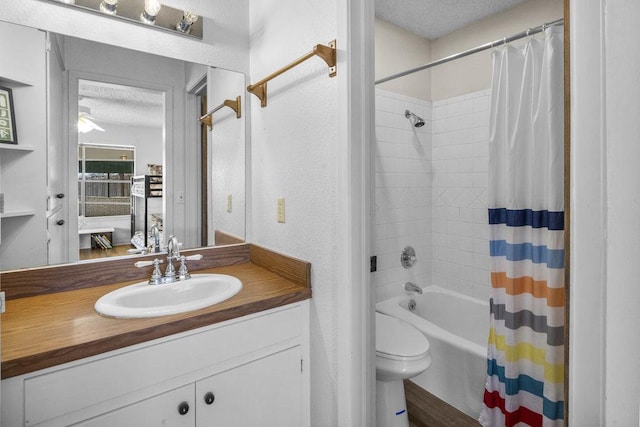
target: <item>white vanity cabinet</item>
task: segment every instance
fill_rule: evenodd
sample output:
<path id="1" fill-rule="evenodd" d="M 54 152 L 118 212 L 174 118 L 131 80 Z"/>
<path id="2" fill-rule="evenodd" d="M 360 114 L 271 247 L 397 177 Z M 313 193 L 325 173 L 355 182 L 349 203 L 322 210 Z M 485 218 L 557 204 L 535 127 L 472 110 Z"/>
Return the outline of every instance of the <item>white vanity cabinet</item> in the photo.
<path id="1" fill-rule="evenodd" d="M 83 427 L 146 427 L 169 426 L 173 427 L 188 426 L 258 426 L 299 427 L 302 419 L 301 392 L 300 346 L 298 346 L 243 365 L 199 381 L 194 384 L 175 389 L 75 425 Z"/>
<path id="2" fill-rule="evenodd" d="M 136 426 L 259 426 L 297 427 L 309 425 L 309 372 L 302 367 L 308 366 L 308 300 L 127 348 L 8 379 L 2 381 L 2 426 L 63 426 L 76 425 L 86 427 Z"/>

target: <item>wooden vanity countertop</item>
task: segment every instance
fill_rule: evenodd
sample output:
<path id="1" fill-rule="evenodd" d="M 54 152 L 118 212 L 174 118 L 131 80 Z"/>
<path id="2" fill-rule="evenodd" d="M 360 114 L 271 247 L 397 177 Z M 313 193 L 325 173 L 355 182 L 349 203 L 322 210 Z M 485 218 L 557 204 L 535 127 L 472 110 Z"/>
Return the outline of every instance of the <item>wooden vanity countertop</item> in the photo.
<path id="1" fill-rule="evenodd" d="M 6 312 L 2 316 L 2 350 L 1 379 L 8 378 L 163 337 L 311 298 L 311 288 L 292 281 L 252 262 L 245 263 L 201 270 L 196 273 L 217 273 L 235 276 L 243 282 L 243 289 L 232 298 L 207 308 L 182 314 L 142 319 L 120 319 L 101 316 L 94 309 L 94 304 L 99 297 L 117 288 L 134 283 L 139 280 L 8 300 Z"/>

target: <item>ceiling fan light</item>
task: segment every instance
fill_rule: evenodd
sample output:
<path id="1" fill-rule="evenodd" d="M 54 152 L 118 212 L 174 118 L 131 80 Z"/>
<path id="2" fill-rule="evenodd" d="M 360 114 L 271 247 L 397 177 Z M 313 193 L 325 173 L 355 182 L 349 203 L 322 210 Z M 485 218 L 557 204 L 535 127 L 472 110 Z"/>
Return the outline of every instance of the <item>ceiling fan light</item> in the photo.
<path id="1" fill-rule="evenodd" d="M 94 130 L 105 132 L 105 130 L 94 122 L 89 116 L 91 110 L 87 107 L 79 106 L 78 127 L 78 133 L 87 133 Z"/>

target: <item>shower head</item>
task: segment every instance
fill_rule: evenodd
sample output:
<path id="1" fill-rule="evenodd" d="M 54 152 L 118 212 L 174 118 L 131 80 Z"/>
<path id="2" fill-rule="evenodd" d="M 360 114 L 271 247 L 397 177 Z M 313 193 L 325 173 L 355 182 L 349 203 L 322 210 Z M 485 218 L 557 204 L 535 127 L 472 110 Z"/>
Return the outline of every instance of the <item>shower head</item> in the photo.
<path id="1" fill-rule="evenodd" d="M 408 110 L 405 110 L 405 117 L 409 119 L 411 123 L 414 127 L 421 127 L 425 125 L 425 121 L 420 117 L 416 115 Z"/>

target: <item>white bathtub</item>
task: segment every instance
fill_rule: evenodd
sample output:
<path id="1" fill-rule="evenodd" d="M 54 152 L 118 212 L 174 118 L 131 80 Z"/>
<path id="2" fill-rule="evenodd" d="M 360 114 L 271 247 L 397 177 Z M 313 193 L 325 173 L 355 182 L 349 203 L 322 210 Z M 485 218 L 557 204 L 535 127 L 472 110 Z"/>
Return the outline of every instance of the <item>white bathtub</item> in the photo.
<path id="1" fill-rule="evenodd" d="M 426 371 L 411 380 L 417 384 L 461 411 L 474 418 L 479 416 L 482 402 L 487 368 L 487 340 L 489 329 L 489 307 L 488 302 L 473 298 L 434 286 L 423 287 L 423 295 L 410 296 L 406 295 L 380 302 L 376 306 L 376 310 L 403 320 L 419 329 L 429 339 L 432 364 Z M 408 310 L 408 303 L 412 297 L 416 303 L 416 309 L 412 312 Z"/>

